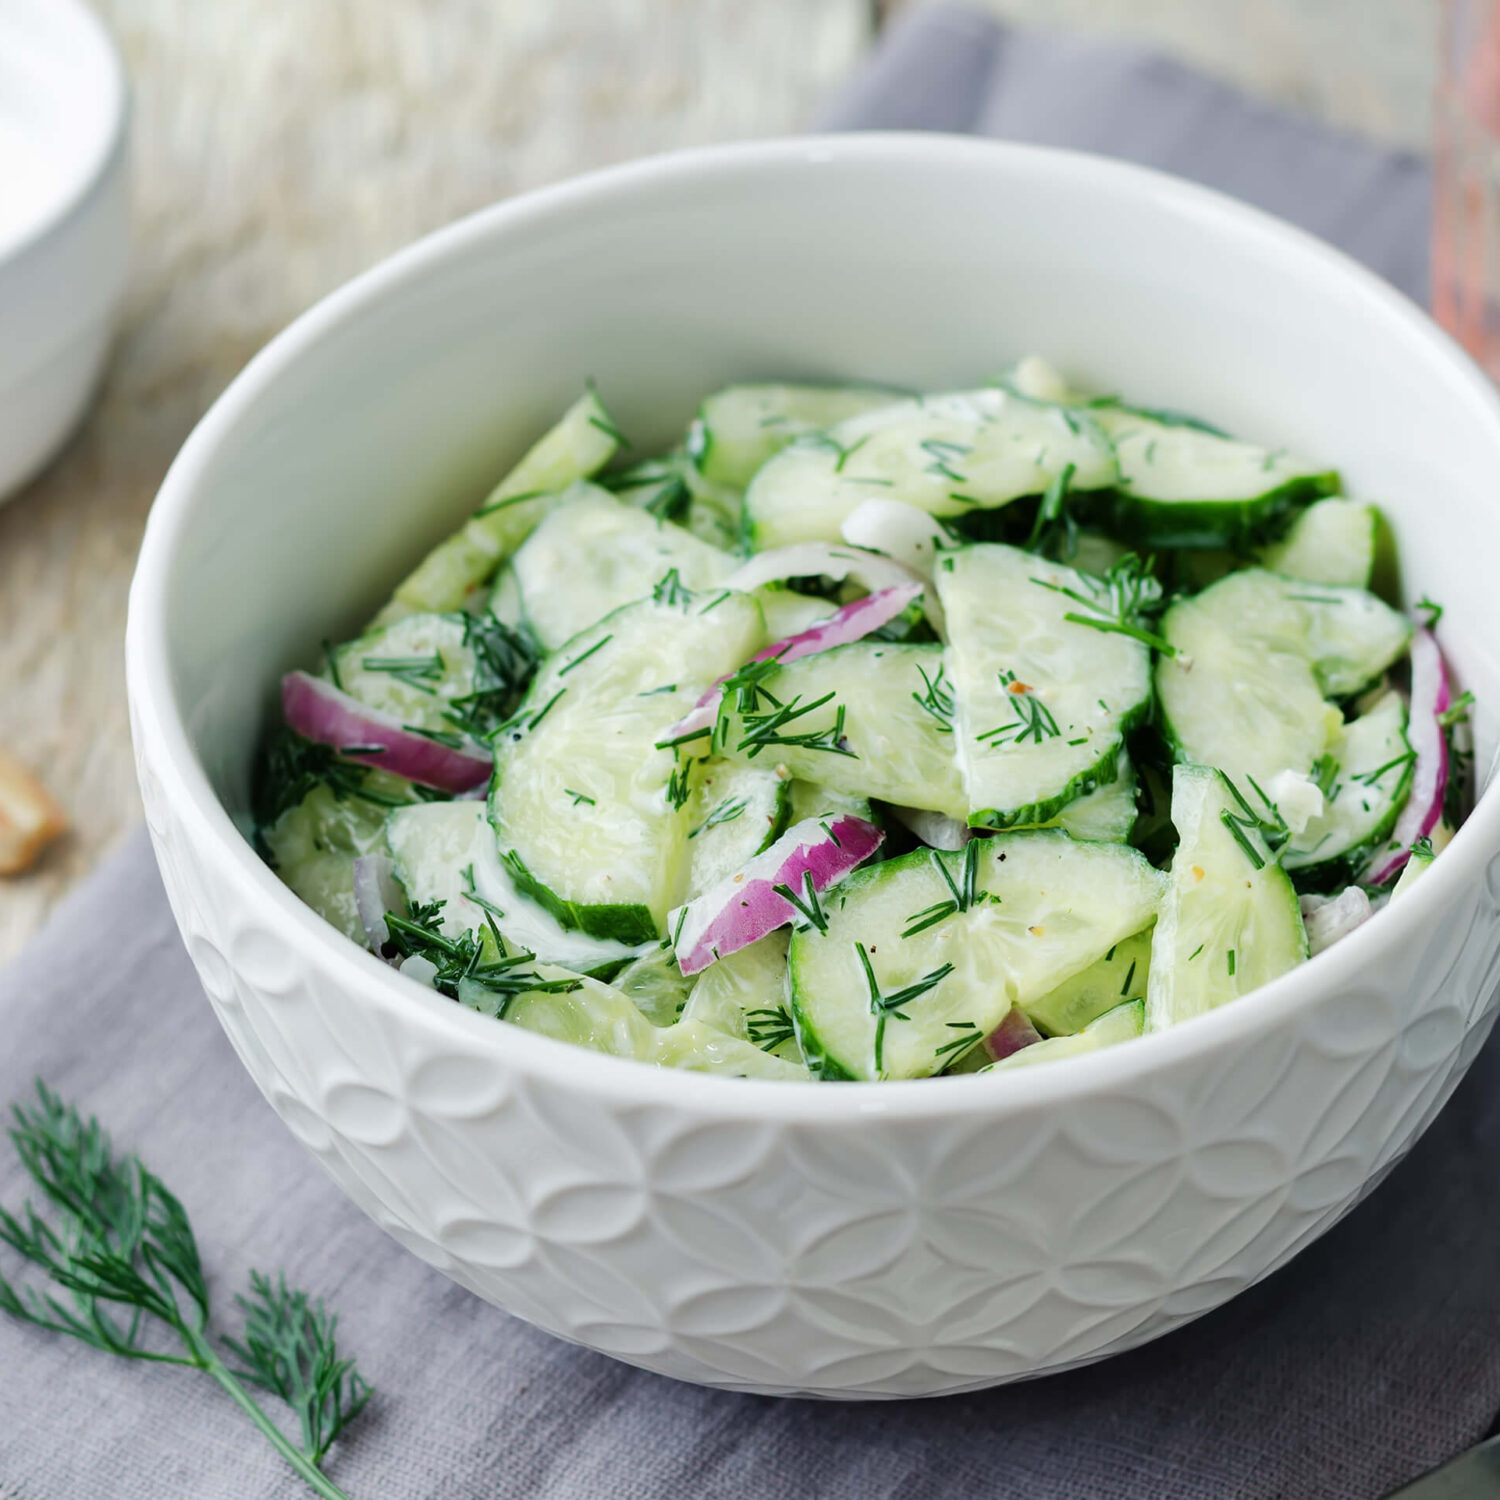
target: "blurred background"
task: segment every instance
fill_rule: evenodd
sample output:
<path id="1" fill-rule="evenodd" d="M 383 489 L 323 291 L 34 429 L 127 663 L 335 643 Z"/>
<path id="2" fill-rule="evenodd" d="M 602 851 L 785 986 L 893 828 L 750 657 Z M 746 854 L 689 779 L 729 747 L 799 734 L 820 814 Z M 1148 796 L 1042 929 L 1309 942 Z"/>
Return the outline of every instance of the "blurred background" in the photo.
<path id="1" fill-rule="evenodd" d="M 41 773 L 70 825 L 29 872 L 0 881 L 0 962 L 19 946 L 69 886 L 139 820 L 120 661 L 127 584 L 148 506 L 174 453 L 215 396 L 270 336 L 324 293 L 416 236 L 495 200 L 585 169 L 675 147 L 809 128 L 873 46 L 923 0 L 98 0 L 132 80 L 134 253 L 120 333 L 95 410 L 59 457 L 0 511 L 0 747 Z M 1438 11 L 1432 0 L 972 0 L 1019 24 L 1118 34 L 1168 51 L 1253 93 L 1397 144 L 1424 147 L 1430 135 Z"/>

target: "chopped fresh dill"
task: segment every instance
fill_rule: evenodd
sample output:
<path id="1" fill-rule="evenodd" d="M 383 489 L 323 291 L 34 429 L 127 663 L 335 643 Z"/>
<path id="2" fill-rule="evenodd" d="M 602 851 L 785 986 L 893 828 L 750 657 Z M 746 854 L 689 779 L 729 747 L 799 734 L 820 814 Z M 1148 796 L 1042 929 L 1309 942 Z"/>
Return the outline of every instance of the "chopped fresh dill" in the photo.
<path id="1" fill-rule="evenodd" d="M 464 736 L 454 731 L 431 730 L 417 725 L 406 724 L 402 727 L 407 731 L 451 749 L 463 749 L 466 743 Z"/>
<path id="2" fill-rule="evenodd" d="M 477 740 L 484 740 L 513 715 L 535 672 L 540 653 L 536 642 L 527 630 L 512 628 L 488 614 L 464 617 L 464 645 L 473 655 L 472 691 L 447 703 L 442 715 L 460 731 Z"/>
<path id="3" fill-rule="evenodd" d="M 411 798 L 401 794 L 375 790 L 368 783 L 371 769 L 341 758 L 332 747 L 302 738 L 284 727 L 272 736 L 255 790 L 253 808 L 256 824 L 263 829 L 276 821 L 283 813 L 301 803 L 317 786 L 326 785 L 335 798 L 360 797 L 378 806 L 393 807 L 404 805 Z"/>
<path id="4" fill-rule="evenodd" d="M 770 1052 L 787 1042 L 795 1039 L 795 1028 L 790 1014 L 784 1005 L 771 1008 L 763 1008 L 747 1011 L 745 1015 L 748 1040 L 765 1051 Z"/>
<path id="5" fill-rule="evenodd" d="M 409 687 L 429 695 L 433 693 L 432 684 L 441 680 L 445 670 L 444 660 L 439 652 L 435 651 L 429 655 L 398 657 L 366 656 L 361 659 L 363 670 L 388 674 Z"/>
<path id="6" fill-rule="evenodd" d="M 678 522 L 690 507 L 692 494 L 684 472 L 687 461 L 683 454 L 673 453 L 662 458 L 643 461 L 620 473 L 601 481 L 628 503 L 650 514 L 659 522 Z"/>
<path id="7" fill-rule="evenodd" d="M 534 731 L 566 692 L 567 688 L 561 688 L 530 719 L 527 726 L 529 730 Z"/>
<path id="8" fill-rule="evenodd" d="M 610 642 L 613 638 L 613 633 L 605 635 L 577 656 L 570 660 L 558 670 L 558 677 L 565 675 L 588 659 Z"/>
<path id="9" fill-rule="evenodd" d="M 1067 503 L 1076 467 L 1070 462 L 1051 478 L 1043 495 L 1030 533 L 1023 545 L 1026 550 L 1057 558 L 1071 558 L 1076 554 L 1078 526 Z"/>
<path id="10" fill-rule="evenodd" d="M 342 681 L 337 659 L 336 649 L 328 639 L 324 639 L 321 646 L 329 679 L 338 690 L 344 691 L 344 685 Z"/>
<path id="11" fill-rule="evenodd" d="M 924 691 L 920 694 L 913 690 L 911 695 L 914 702 L 936 722 L 940 733 L 952 733 L 955 708 L 955 697 L 950 685 L 945 680 L 945 667 L 940 661 L 935 676 L 930 676 L 925 668 L 919 662 L 916 668 L 924 683 Z"/>
<path id="12" fill-rule="evenodd" d="M 1428 629 L 1434 629 L 1442 618 L 1444 611 L 1444 607 L 1436 603 L 1425 594 L 1413 605 L 1414 611 L 1421 611 L 1426 617 L 1425 624 Z"/>
<path id="13" fill-rule="evenodd" d="M 542 490 L 531 490 L 487 502 L 479 507 L 474 514 L 475 519 L 487 516 L 506 508 L 532 500 L 540 498 L 549 492 Z"/>
<path id="14" fill-rule="evenodd" d="M 1191 962 L 1199 956 L 1203 950 L 1204 944 L 1200 944 L 1188 957 L 1188 962 Z"/>
<path id="15" fill-rule="evenodd" d="M 1227 964 L 1227 971 L 1229 976 L 1232 977 L 1236 974 L 1236 954 L 1235 950 L 1231 948 L 1226 952 Z"/>
<path id="16" fill-rule="evenodd" d="M 1177 656 L 1176 649 L 1151 627 L 1164 606 L 1162 587 L 1152 572 L 1152 559 L 1142 560 L 1136 553 L 1129 553 L 1122 557 L 1100 578 L 1083 572 L 1078 575 L 1086 592 L 1039 578 L 1031 578 L 1032 582 L 1082 605 L 1087 613 L 1069 612 L 1064 615 L 1065 620 L 1104 632 L 1122 634 L 1170 657 Z"/>
<path id="17" fill-rule="evenodd" d="M 980 1030 L 977 1023 L 969 1021 L 945 1022 L 946 1027 L 960 1032 L 961 1034 L 934 1049 L 934 1058 L 941 1058 L 966 1051 L 980 1040 Z"/>
<path id="18" fill-rule="evenodd" d="M 1015 716 L 1013 720 L 976 735 L 976 741 L 998 746 L 1008 744 L 1021 744 L 1029 739 L 1038 744 L 1062 734 L 1050 710 L 1029 685 L 1019 682 L 1013 669 L 1004 669 L 997 674 L 1001 684 L 1007 691 L 1009 703 Z"/>
<path id="19" fill-rule="evenodd" d="M 850 457 L 862 447 L 868 440 L 869 435 L 867 434 L 848 447 L 839 447 L 839 455 L 834 467 L 834 473 L 842 473 L 845 465 Z M 829 437 L 828 441 L 838 446 L 835 440 Z"/>
<path id="20" fill-rule="evenodd" d="M 820 903 L 817 890 L 811 870 L 804 870 L 802 882 L 803 894 L 800 898 L 788 883 L 780 883 L 772 887 L 773 892 L 779 895 L 799 912 L 809 927 L 815 929 L 821 934 L 826 934 L 828 929 L 828 919 Z"/>
<path id="21" fill-rule="evenodd" d="M 1336 783 L 1340 766 L 1336 758 L 1330 753 L 1325 752 L 1313 764 L 1309 773 L 1310 778 L 1326 800 L 1332 800 L 1336 793 Z"/>
<path id="22" fill-rule="evenodd" d="M 596 799 L 572 788 L 563 788 L 565 794 L 571 797 L 575 807 L 582 804 L 593 806 L 597 805 Z"/>
<path id="23" fill-rule="evenodd" d="M 883 1070 L 883 1047 L 885 1023 L 892 1014 L 903 1020 L 909 1020 L 901 1008 L 925 994 L 953 972 L 955 965 L 948 961 L 903 988 L 888 995 L 882 994 L 867 952 L 863 944 L 855 940 L 854 947 L 868 986 L 870 1013 L 877 1018 L 874 1045 L 874 1069 L 877 1074 Z"/>
<path id="24" fill-rule="evenodd" d="M 657 582 L 652 591 L 652 598 L 656 604 L 671 607 L 685 607 L 694 597 L 692 591 L 683 584 L 680 578 L 678 569 L 674 566 Z"/>
<path id="25" fill-rule="evenodd" d="M 504 919 L 505 913 L 499 906 L 485 898 L 477 891 L 472 862 L 463 868 L 464 893 L 466 898 L 486 913 L 487 917 L 496 922 Z M 497 929 L 494 933 L 500 953 L 504 955 L 506 951 Z"/>
<path id="26" fill-rule="evenodd" d="M 666 789 L 666 794 L 669 805 L 675 810 L 681 810 L 691 796 L 690 781 L 690 774 L 692 762 L 688 761 L 675 766 L 669 777 Z"/>
<path id="27" fill-rule="evenodd" d="M 688 838 L 694 838 L 706 830 L 728 823 L 740 817 L 749 806 L 749 798 L 725 799 L 709 812 L 702 823 L 690 831 Z"/>
<path id="28" fill-rule="evenodd" d="M 1127 996 L 1130 990 L 1137 965 L 1137 961 L 1132 959 L 1120 991 L 1121 997 Z"/>
<path id="29" fill-rule="evenodd" d="M 725 589 L 697 612 L 701 615 L 706 615 L 731 596 L 733 591 Z"/>
<path id="30" fill-rule="evenodd" d="M 1409 750 L 1393 758 L 1374 770 L 1351 776 L 1350 780 L 1355 783 L 1374 787 L 1386 773 L 1396 768 L 1408 765 L 1415 761 L 1416 755 L 1415 750 Z"/>
<path id="31" fill-rule="evenodd" d="M 668 683 L 653 689 L 641 692 L 636 696 L 645 697 L 655 696 L 676 691 L 676 683 Z"/>
<path id="32" fill-rule="evenodd" d="M 1466 689 L 1449 707 L 1436 715 L 1438 724 L 1446 729 L 1465 721 L 1476 700 L 1472 691 Z"/>
<path id="33" fill-rule="evenodd" d="M 966 912 L 973 908 L 981 898 L 978 888 L 978 869 L 979 841 L 972 839 L 964 846 L 959 882 L 954 881 L 942 853 L 936 850 L 929 851 L 929 861 L 951 894 L 949 899 L 938 902 L 907 917 L 905 929 L 900 934 L 902 939 L 910 938 L 955 914 Z"/>
<path id="34" fill-rule="evenodd" d="M 966 456 L 972 451 L 970 445 L 935 439 L 923 440 L 919 445 L 933 461 L 928 466 L 925 472 L 939 475 L 960 484 L 967 482 L 965 476 L 952 468 L 952 460 Z"/>
<path id="35" fill-rule="evenodd" d="M 852 758 L 859 757 L 843 743 L 846 710 L 844 704 L 837 705 L 834 723 L 824 730 L 790 733 L 783 732 L 786 727 L 836 699 L 836 694 L 832 691 L 803 706 L 799 696 L 766 712 L 754 711 L 743 714 L 744 736 L 736 747 L 736 751 L 747 752 L 750 759 L 771 747 L 793 747 L 842 755 Z"/>
<path id="36" fill-rule="evenodd" d="M 1431 859 L 1435 857 L 1430 836 L 1424 835 L 1413 841 L 1410 847 L 1410 853 L 1414 856 L 1426 859 Z"/>

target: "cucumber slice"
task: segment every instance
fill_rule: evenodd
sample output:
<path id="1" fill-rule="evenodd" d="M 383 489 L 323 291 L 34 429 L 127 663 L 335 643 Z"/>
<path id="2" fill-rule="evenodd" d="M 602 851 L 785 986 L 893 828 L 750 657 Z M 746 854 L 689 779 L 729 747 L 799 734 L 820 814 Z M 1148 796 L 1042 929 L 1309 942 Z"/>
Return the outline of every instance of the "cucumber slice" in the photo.
<path id="1" fill-rule="evenodd" d="M 563 928 L 552 914 L 521 892 L 502 862 L 483 802 L 456 801 L 415 805 L 393 811 L 385 822 L 385 843 L 394 862 L 396 877 L 412 903 L 444 902 L 438 917 L 445 937 L 484 929 L 491 920 L 509 947 L 534 953 L 539 960 L 583 973 L 615 969 L 638 954 L 638 948 Z"/>
<path id="2" fill-rule="evenodd" d="M 787 998 L 787 957 L 790 933 L 781 929 L 709 966 L 700 976 L 682 1014 L 683 1021 L 695 1021 L 750 1042 L 775 1055 L 800 1063 L 802 1059 Z"/>
<path id="3" fill-rule="evenodd" d="M 696 538 L 682 528 L 624 504 L 596 486 L 578 485 L 562 494 L 511 559 L 525 617 L 541 646 L 552 651 L 620 606 L 647 595 L 674 568 L 682 585 L 693 590 L 715 589 L 738 565 L 738 560 Z"/>
<path id="4" fill-rule="evenodd" d="M 1407 711 L 1399 695 L 1390 691 L 1361 717 L 1345 724 L 1328 749 L 1334 763 L 1332 794 L 1323 807 L 1291 840 L 1281 860 L 1300 888 L 1327 891 L 1356 881 L 1377 849 L 1389 838 L 1410 791 L 1415 756 L 1406 735 Z"/>
<path id="5" fill-rule="evenodd" d="M 462 613 L 410 615 L 336 648 L 324 675 L 360 702 L 396 717 L 410 727 L 435 733 L 484 732 L 510 708 L 534 666 L 534 648 L 488 618 Z"/>
<path id="6" fill-rule="evenodd" d="M 754 551 L 810 540 L 840 541 L 842 522 L 864 501 L 874 497 L 902 501 L 941 517 L 1000 507 L 1021 496 L 1041 494 L 1071 464 L 1073 491 L 1112 486 L 1118 474 L 1108 439 L 1088 415 L 1031 400 L 994 388 L 902 401 L 844 421 L 824 432 L 800 438 L 765 464 L 750 483 L 744 502 L 746 533 Z"/>
<path id="7" fill-rule="evenodd" d="M 1153 920 L 1165 881 L 1140 855 L 1124 846 L 1077 842 L 1059 832 L 1024 832 L 971 841 L 962 854 L 923 850 L 854 872 L 825 903 L 827 930 L 805 927 L 792 937 L 789 965 L 792 1001 L 800 1041 L 813 1073 L 824 1078 L 930 1077 L 999 1024 L 1010 1007 L 1043 996 Z"/>
<path id="8" fill-rule="evenodd" d="M 769 640 L 778 641 L 800 633 L 833 614 L 840 605 L 827 599 L 806 594 L 777 585 L 767 585 L 753 590 L 754 596 L 761 605 Z"/>
<path id="9" fill-rule="evenodd" d="M 1149 928 L 1124 939 L 1093 964 L 1045 994 L 1023 1005 L 1022 1010 L 1035 1027 L 1050 1037 L 1072 1035 L 1082 1031 L 1100 1017 L 1129 1001 L 1143 1000 L 1147 990 L 1152 933 Z"/>
<path id="10" fill-rule="evenodd" d="M 964 817 L 966 804 L 954 758 L 946 707 L 938 685 L 943 661 L 941 647 L 860 641 L 807 656 L 781 666 L 768 663 L 751 688 L 726 690 L 713 737 L 717 753 L 755 766 L 784 766 L 792 775 L 846 793 Z"/>
<path id="11" fill-rule="evenodd" d="M 1106 784 L 1068 804 L 1046 826 L 1059 828 L 1080 840 L 1107 842 L 1127 842 L 1138 817 L 1136 773 L 1127 751 L 1120 749 L 1115 780 Z"/>
<path id="12" fill-rule="evenodd" d="M 1278 580 L 1286 598 L 1303 604 L 1307 614 L 1306 641 L 1312 667 L 1324 694 L 1333 698 L 1353 697 L 1377 681 L 1383 672 L 1408 651 L 1413 631 L 1412 622 L 1369 592 L 1359 588 L 1308 584 L 1289 579 Z"/>
<path id="13" fill-rule="evenodd" d="M 1317 501 L 1299 515 L 1281 539 L 1259 550 L 1258 557 L 1265 568 L 1289 577 L 1314 583 L 1368 588 L 1374 569 L 1379 516 L 1374 506 L 1342 497 Z"/>
<path id="14" fill-rule="evenodd" d="M 1151 691 L 1150 648 L 1125 634 L 1101 631 L 1066 617 L 1090 613 L 1063 589 L 1090 599 L 1102 587 L 1095 579 L 1017 548 L 979 543 L 942 558 L 936 584 L 948 620 L 947 672 L 958 702 L 954 728 L 971 826 L 998 827 L 1045 823 L 1075 800 L 1117 779 L 1123 735 L 1149 711 Z"/>
<path id="15" fill-rule="evenodd" d="M 1218 767 L 1237 780 L 1250 779 L 1264 789 L 1284 770 L 1306 774 L 1342 731 L 1342 716 L 1324 700 L 1325 694 L 1346 694 L 1375 678 L 1406 650 L 1411 624 L 1372 595 L 1358 589 L 1306 584 L 1256 568 L 1230 574 L 1200 594 L 1175 604 L 1161 620 L 1161 632 L 1180 654 L 1157 661 L 1156 684 L 1164 732 L 1180 761 Z"/>
<path id="16" fill-rule="evenodd" d="M 613 975 L 598 973 L 595 977 L 603 978 L 628 997 L 654 1026 L 672 1025 L 683 1013 L 692 989 L 692 981 L 681 974 L 670 948 L 656 942 Z"/>
<path id="17" fill-rule="evenodd" d="M 1170 871 L 1170 886 L 1153 936 L 1146 1002 L 1146 1030 L 1159 1030 L 1204 1013 L 1265 984 L 1308 958 L 1308 944 L 1295 890 L 1288 875 L 1272 858 L 1249 806 L 1221 772 L 1201 766 L 1178 765 L 1173 773 L 1172 816 L 1180 838 Z"/>
<path id="18" fill-rule="evenodd" d="M 1021 1049 L 979 1071 L 986 1073 L 1077 1056 L 1139 1037 L 1143 1031 L 1144 1003 L 1138 998 L 1113 1006 L 1076 1033 L 1048 1038 Z"/>
<path id="19" fill-rule="evenodd" d="M 794 778 L 789 784 L 789 796 L 788 825 L 809 819 L 821 819 L 838 815 L 850 815 L 883 827 L 882 819 L 873 813 L 869 798 L 835 790 L 811 781 Z"/>
<path id="20" fill-rule="evenodd" d="M 659 935 L 667 911 L 680 900 L 688 878 L 687 767 L 658 743 L 713 682 L 747 659 L 763 642 L 763 624 L 755 601 L 742 593 L 705 597 L 662 587 L 655 597 L 625 606 L 575 638 L 545 664 L 513 721 L 496 733 L 490 812 L 503 857 L 518 885 L 568 927 L 633 945 Z"/>
<path id="21" fill-rule="evenodd" d="M 1392 900 L 1408 892 L 1412 886 L 1425 874 L 1436 858 L 1432 841 L 1423 839 L 1412 847 L 1409 857 L 1391 891 Z"/>
<path id="22" fill-rule="evenodd" d="M 683 1022 L 661 1027 L 652 1025 L 626 995 L 608 984 L 579 976 L 575 987 L 525 992 L 512 997 L 504 1008 L 503 1019 L 513 1025 L 593 1050 L 660 1066 L 742 1077 L 806 1081 L 809 1073 L 801 1065 L 770 1054 L 750 1043 L 698 1022 Z M 573 979 L 567 970 L 538 966 L 537 975 L 544 980 Z"/>
<path id="23" fill-rule="evenodd" d="M 771 769 L 760 769 L 716 757 L 699 762 L 687 811 L 690 864 L 688 899 L 697 896 L 737 870 L 775 841 L 787 826 L 791 795 L 791 779 Z"/>
<path id="24" fill-rule="evenodd" d="M 365 784 L 389 793 L 389 800 L 378 803 L 356 795 L 338 796 L 327 783 L 315 787 L 262 831 L 261 837 L 280 878 L 300 899 L 351 940 L 365 948 L 367 937 L 356 906 L 353 885 L 354 858 L 380 848 L 386 816 L 392 805 L 411 796 L 411 784 L 375 771 L 366 775 Z"/>
<path id="25" fill-rule="evenodd" d="M 462 528 L 438 545 L 398 587 L 373 624 L 384 625 L 412 612 L 443 612 L 464 608 L 472 592 L 490 578 L 500 561 L 520 544 L 543 515 L 554 494 L 602 469 L 619 448 L 622 438 L 592 386 L 500 482 Z"/>
<path id="26" fill-rule="evenodd" d="M 688 449 L 700 473 L 711 482 L 742 491 L 762 465 L 796 438 L 901 399 L 901 394 L 888 388 L 774 384 L 750 384 L 727 387 L 705 399 L 689 432 Z"/>
<path id="27" fill-rule="evenodd" d="M 1269 451 L 1187 423 L 1173 422 L 1128 407 L 1099 404 L 1089 408 L 1091 416 L 1111 436 L 1119 468 L 1118 487 L 1111 506 L 1112 528 L 1147 547 L 1225 547 L 1240 551 L 1273 537 L 1284 517 L 1299 505 L 1340 491 L 1339 475 L 1286 454 L 1284 450 Z"/>

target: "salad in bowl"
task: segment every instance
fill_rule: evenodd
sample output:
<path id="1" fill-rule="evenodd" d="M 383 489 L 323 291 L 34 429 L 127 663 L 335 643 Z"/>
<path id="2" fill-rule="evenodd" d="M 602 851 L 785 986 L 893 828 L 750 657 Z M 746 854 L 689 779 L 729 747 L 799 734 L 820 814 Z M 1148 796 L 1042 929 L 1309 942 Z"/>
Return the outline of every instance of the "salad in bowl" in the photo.
<path id="1" fill-rule="evenodd" d="M 256 803 L 257 844 L 288 886 L 331 923 L 413 979 L 501 1022 L 648 1063 L 761 1079 L 870 1081 L 1013 1069 L 1095 1050 L 1191 1020 L 1276 978 L 1362 924 L 1420 877 L 1462 818 L 1468 793 L 1466 715 L 1431 631 L 1438 605 L 1405 616 L 1387 602 L 1392 547 L 1375 506 L 1344 494 L 1336 470 L 1228 435 L 1199 418 L 1074 389 L 1035 356 L 980 389 L 920 394 L 880 386 L 736 385 L 707 396 L 680 446 L 640 460 L 591 388 L 503 479 L 462 528 L 419 562 L 365 631 L 282 681 L 283 725 L 264 748 Z"/>

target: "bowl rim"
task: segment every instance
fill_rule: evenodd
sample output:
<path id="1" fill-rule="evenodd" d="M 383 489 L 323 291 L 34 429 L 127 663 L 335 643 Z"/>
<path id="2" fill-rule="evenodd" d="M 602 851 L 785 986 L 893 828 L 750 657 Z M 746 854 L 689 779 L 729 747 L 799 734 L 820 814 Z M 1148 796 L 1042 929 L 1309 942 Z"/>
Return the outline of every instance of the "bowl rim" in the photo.
<path id="1" fill-rule="evenodd" d="M 126 642 L 127 680 L 139 760 L 150 767 L 187 837 L 221 865 L 243 901 L 256 903 L 296 961 L 329 972 L 400 1026 L 422 1029 L 430 1041 L 507 1071 L 630 1106 L 665 1106 L 712 1118 L 846 1125 L 868 1115 L 960 1119 L 1027 1113 L 1095 1093 L 1123 1093 L 1180 1064 L 1195 1064 L 1288 1024 L 1296 1013 L 1334 994 L 1351 972 L 1410 946 L 1484 870 L 1489 853 L 1500 847 L 1500 787 L 1489 785 L 1441 858 L 1398 906 L 1258 991 L 1182 1026 L 1069 1060 L 1068 1067 L 1025 1069 L 1002 1078 L 969 1075 L 831 1088 L 820 1082 L 739 1079 L 643 1065 L 495 1022 L 407 979 L 325 923 L 274 875 L 220 803 L 192 746 L 172 687 L 165 610 L 175 550 L 202 477 L 260 395 L 309 348 L 365 313 L 392 290 L 506 228 L 595 208 L 644 186 L 726 174 L 892 164 L 943 165 L 1096 184 L 1105 181 L 1297 263 L 1298 272 L 1359 293 L 1371 312 L 1426 355 L 1477 422 L 1485 423 L 1500 457 L 1500 397 L 1464 351 L 1408 298 L 1364 266 L 1315 236 L 1231 197 L 1153 169 L 1077 151 L 926 132 L 870 132 L 743 142 L 668 153 L 583 174 L 490 206 L 425 236 L 354 278 L 305 311 L 256 354 L 201 419 L 174 460 L 153 503 L 130 592 Z"/>
<path id="2" fill-rule="evenodd" d="M 70 30 L 70 45 L 92 47 L 109 76 L 108 120 L 70 180 L 67 190 L 9 239 L 0 241 L 0 276 L 74 219 L 94 196 L 100 185 L 122 166 L 132 110 L 131 93 L 124 62 L 110 30 L 99 15 L 83 0 L 51 0 L 50 9 Z"/>

